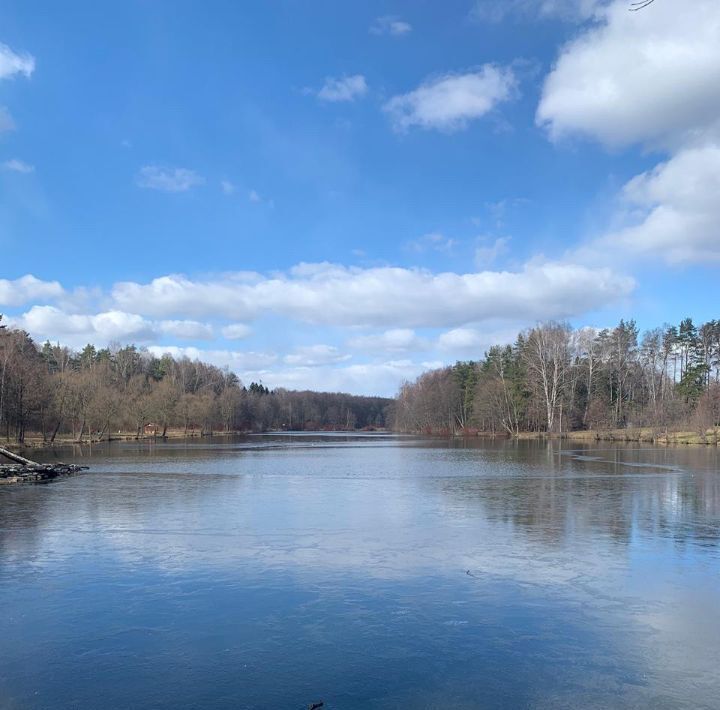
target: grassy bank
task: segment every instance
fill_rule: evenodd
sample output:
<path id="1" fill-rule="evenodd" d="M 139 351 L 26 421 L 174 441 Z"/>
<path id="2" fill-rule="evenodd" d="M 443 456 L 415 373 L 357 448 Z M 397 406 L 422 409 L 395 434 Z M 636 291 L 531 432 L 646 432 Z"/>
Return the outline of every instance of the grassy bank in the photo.
<path id="1" fill-rule="evenodd" d="M 136 432 L 116 432 L 109 436 L 105 436 L 101 439 L 92 439 L 86 436 L 80 441 L 70 436 L 58 436 L 52 443 L 43 438 L 41 434 L 27 434 L 23 443 L 18 443 L 11 440 L 2 442 L 2 446 L 11 450 L 18 451 L 25 449 L 44 449 L 77 445 L 85 445 L 103 443 L 110 441 L 161 441 L 169 439 L 178 439 L 197 438 L 211 436 L 220 436 L 244 434 L 249 432 L 233 431 L 217 431 L 202 433 L 198 430 L 168 429 L 165 436 L 148 434 L 138 436 Z"/>
<path id="2" fill-rule="evenodd" d="M 713 445 L 717 446 L 720 441 L 720 428 L 715 427 L 702 433 L 696 431 L 668 431 L 664 429 L 652 428 L 637 428 L 570 432 L 563 436 L 571 440 L 594 441 L 640 442 L 664 445 Z"/>
<path id="3" fill-rule="evenodd" d="M 600 441 L 649 443 L 659 445 L 720 445 L 720 426 L 701 433 L 697 431 L 669 431 L 659 428 L 634 428 L 565 432 L 561 435 L 541 432 L 522 432 L 517 435 L 517 439 L 560 438 L 565 440 L 584 441 Z"/>

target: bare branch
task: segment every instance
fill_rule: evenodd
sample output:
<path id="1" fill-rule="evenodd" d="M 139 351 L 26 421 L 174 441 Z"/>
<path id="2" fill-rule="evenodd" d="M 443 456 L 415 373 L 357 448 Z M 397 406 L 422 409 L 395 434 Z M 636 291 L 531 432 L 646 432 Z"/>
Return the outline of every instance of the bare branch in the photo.
<path id="1" fill-rule="evenodd" d="M 645 8 L 654 2 L 654 0 L 639 0 L 635 2 L 632 2 L 630 8 L 629 6 L 629 11 L 636 11 L 641 10 Z"/>

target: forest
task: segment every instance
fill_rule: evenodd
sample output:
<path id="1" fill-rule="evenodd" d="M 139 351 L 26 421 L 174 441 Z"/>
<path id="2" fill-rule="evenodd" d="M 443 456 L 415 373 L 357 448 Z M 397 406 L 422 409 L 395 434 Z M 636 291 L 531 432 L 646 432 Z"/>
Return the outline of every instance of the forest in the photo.
<path id="1" fill-rule="evenodd" d="M 230 370 L 187 358 L 157 357 L 133 345 L 97 349 L 89 344 L 79 352 L 52 343 L 37 344 L 26 332 L 3 326 L 0 315 L 0 438 L 23 443 L 29 435 L 44 442 L 104 440 L 116 435 L 129 436 L 205 435 L 214 433 L 280 430 L 345 430 L 391 428 L 401 432 L 434 434 L 479 433 L 515 436 L 527 432 L 593 431 L 637 427 L 671 428 L 688 427 L 701 433 L 720 424 L 720 319 L 697 326 L 689 319 L 639 334 L 635 321 L 622 321 L 613 329 L 573 328 L 566 323 L 548 322 L 522 332 L 513 345 L 491 347 L 483 357 L 424 373 L 415 382 L 402 384 L 395 400 L 346 394 L 275 389 L 253 382 L 246 386 Z"/>
<path id="2" fill-rule="evenodd" d="M 394 428 L 404 432 L 452 433 L 473 431 L 514 436 L 527 432 L 561 433 L 573 430 L 604 430 L 637 427 L 672 428 L 687 427 L 702 434 L 720 423 L 720 320 L 712 320 L 697 327 L 689 317 L 676 326 L 668 325 L 640 334 L 636 322 L 623 320 L 613 329 L 572 328 L 568 324 L 554 322 L 542 323 L 520 334 L 513 345 L 491 347 L 482 359 L 463 362 L 422 374 L 414 383 L 404 383 L 398 395 L 392 417 Z"/>
<path id="3" fill-rule="evenodd" d="M 387 411 L 392 399 L 281 389 L 270 390 L 259 382 L 244 386 L 233 372 L 206 363 L 164 355 L 158 358 L 132 345 L 97 349 L 89 344 L 80 353 L 48 342 L 39 347 L 25 331 L 5 327 L 0 321 L 0 437 L 23 444 L 30 435 L 50 444 L 68 438 L 76 442 L 107 439 L 114 435 L 165 437 L 171 430 L 180 435 L 206 435 L 220 432 L 283 430 L 345 430 L 383 428 Z"/>

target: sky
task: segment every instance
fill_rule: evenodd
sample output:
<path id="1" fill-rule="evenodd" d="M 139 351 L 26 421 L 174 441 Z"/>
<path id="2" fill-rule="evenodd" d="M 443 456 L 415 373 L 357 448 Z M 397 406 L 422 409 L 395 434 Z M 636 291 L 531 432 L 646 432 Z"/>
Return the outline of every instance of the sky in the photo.
<path id="1" fill-rule="evenodd" d="M 316 0 L 280 0 L 267 2 L 136 0 L 114 3 L 5 0 L 0 8 L 0 309 L 6 321 L 37 338 L 72 346 L 134 343 L 156 354 L 186 355 L 233 369 L 246 384 L 388 395 L 429 368 L 481 356 L 490 346 L 514 341 L 518 332 L 548 319 L 601 328 L 634 317 L 642 331 L 689 316 L 700 322 L 717 317 L 720 268 L 720 7 L 718 0 L 657 0 L 639 12 L 630 11 L 630 0 L 470 0 L 342 3 Z"/>

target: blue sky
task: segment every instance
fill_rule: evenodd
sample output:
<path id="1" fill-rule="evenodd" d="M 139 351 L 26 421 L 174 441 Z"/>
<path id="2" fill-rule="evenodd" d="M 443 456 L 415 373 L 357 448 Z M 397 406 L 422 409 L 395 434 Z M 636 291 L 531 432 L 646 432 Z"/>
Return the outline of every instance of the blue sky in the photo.
<path id="1" fill-rule="evenodd" d="M 684 317 L 715 319 L 720 237 L 720 9 L 714 0 L 695 0 L 691 14 L 680 0 L 658 0 L 641 13 L 629 13 L 626 0 L 467 0 L 463 2 L 328 2 L 200 3 L 147 0 L 117 4 L 4 2 L 0 17 L 0 313 L 36 337 L 71 344 L 122 342 L 207 359 L 270 385 L 388 394 L 426 368 L 475 356 L 543 318 L 601 327 L 631 316 L 645 329 Z"/>

